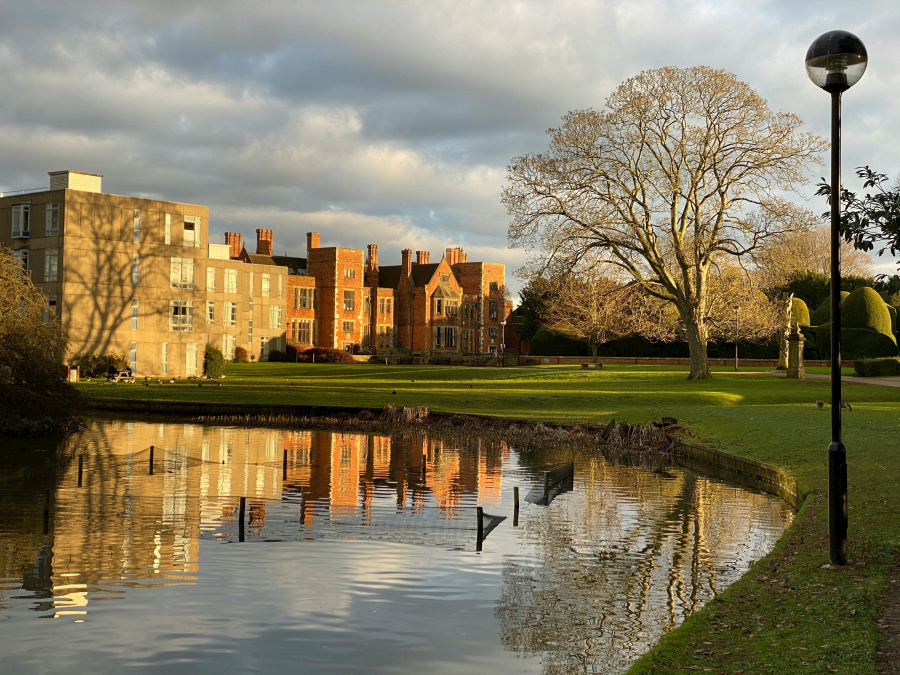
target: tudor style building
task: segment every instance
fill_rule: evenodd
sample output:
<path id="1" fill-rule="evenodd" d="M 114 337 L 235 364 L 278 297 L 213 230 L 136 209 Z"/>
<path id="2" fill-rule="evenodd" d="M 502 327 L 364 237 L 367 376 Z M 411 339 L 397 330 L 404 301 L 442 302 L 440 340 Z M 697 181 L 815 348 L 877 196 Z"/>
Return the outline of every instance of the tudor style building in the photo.
<path id="1" fill-rule="evenodd" d="M 106 194 L 101 191 L 102 176 L 70 171 L 51 172 L 49 188 L 0 195 L 0 244 L 8 246 L 49 300 L 50 313 L 65 324 L 70 338 L 69 357 L 84 353 L 118 353 L 126 356 L 134 373 L 140 376 L 189 376 L 202 374 L 204 344 L 213 342 L 230 360 L 240 346 L 255 360 L 266 360 L 270 351 L 317 346 L 384 355 L 400 348 L 413 355 L 448 356 L 498 354 L 511 304 L 504 296 L 505 267 L 501 264 L 469 262 L 461 248 L 448 248 L 440 262 L 431 263 L 429 252 L 404 250 L 401 265 L 379 266 L 377 245 L 369 245 L 367 251 L 340 247 L 322 248 L 318 232 L 307 234 L 307 258 L 274 255 L 273 230 L 257 229 L 256 253 L 245 250 L 240 233 L 226 233 L 224 244 L 209 243 L 209 207 Z"/>

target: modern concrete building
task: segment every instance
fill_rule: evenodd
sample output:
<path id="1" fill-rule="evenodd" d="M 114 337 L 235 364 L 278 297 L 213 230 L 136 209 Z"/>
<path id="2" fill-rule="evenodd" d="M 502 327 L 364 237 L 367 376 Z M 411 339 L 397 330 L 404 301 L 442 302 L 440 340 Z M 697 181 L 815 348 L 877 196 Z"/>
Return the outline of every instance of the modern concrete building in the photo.
<path id="1" fill-rule="evenodd" d="M 85 353 L 125 354 L 136 376 L 202 376 L 204 345 L 212 342 L 231 360 L 240 346 L 252 360 L 266 360 L 271 350 L 317 346 L 374 354 L 397 352 L 447 359 L 499 353 L 511 304 L 504 296 L 505 268 L 502 264 L 469 262 L 462 248 L 448 248 L 440 262 L 430 263 L 430 252 L 403 250 L 401 265 L 379 266 L 377 245 L 369 245 L 366 250 L 321 246 L 319 233 L 307 233 L 307 258 L 274 255 L 274 232 L 258 228 L 255 254 L 246 251 L 241 233 L 226 233 L 224 245 L 209 242 L 209 209 L 203 206 L 106 194 L 101 191 L 102 176 L 67 171 L 50 173 L 50 189 L 0 195 L 0 243 L 12 249 L 39 288 L 48 296 L 52 314 L 66 326 L 71 340 L 69 356 Z"/>

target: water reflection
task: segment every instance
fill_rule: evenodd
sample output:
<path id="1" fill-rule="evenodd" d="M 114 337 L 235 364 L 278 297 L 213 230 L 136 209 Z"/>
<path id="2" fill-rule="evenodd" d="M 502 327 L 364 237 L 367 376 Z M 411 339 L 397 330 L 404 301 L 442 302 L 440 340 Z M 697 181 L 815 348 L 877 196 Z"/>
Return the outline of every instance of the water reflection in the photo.
<path id="1" fill-rule="evenodd" d="M 5 446 L 0 473 L 0 611 L 0 625 L 42 615 L 81 623 L 91 617 L 115 623 L 115 606 L 125 607 L 137 588 L 179 587 L 181 595 L 142 600 L 142 618 L 169 616 L 173 597 L 188 597 L 198 613 L 212 618 L 231 611 L 228 602 L 203 587 L 204 578 L 241 587 L 247 570 L 235 570 L 208 547 L 237 540 L 238 503 L 246 497 L 246 539 L 257 546 L 219 547 L 231 551 L 254 551 L 259 567 L 291 555 L 299 562 L 291 577 L 268 577 L 257 585 L 259 594 L 296 594 L 295 576 L 329 580 L 328 594 L 344 609 L 324 622 L 352 635 L 358 651 L 370 629 L 360 615 L 359 601 L 377 603 L 379 633 L 389 643 L 407 644 L 415 632 L 418 646 L 390 651 L 385 672 L 420 672 L 422 644 L 451 655 L 463 648 L 491 654 L 474 659 L 471 672 L 496 672 L 621 673 L 656 640 L 734 580 L 773 545 L 792 516 L 781 501 L 677 468 L 661 471 L 617 465 L 597 455 L 558 450 L 521 454 L 503 444 L 475 438 L 459 442 L 340 433 L 103 421 L 63 445 L 38 453 Z M 517 529 L 510 519 L 492 533 L 482 555 L 474 555 L 474 506 L 511 516 L 513 486 L 523 494 L 539 482 L 542 471 L 570 461 L 575 463 L 575 484 L 546 506 L 523 503 Z M 359 564 L 362 544 L 393 566 L 404 556 L 375 542 L 351 542 L 347 539 L 372 539 L 418 545 L 415 568 L 383 570 Z M 209 645 L 205 659 L 228 641 L 212 629 L 202 629 L 191 643 Z M 333 542 L 313 554 L 264 542 L 305 542 L 325 539 Z M 230 615 L 238 625 L 256 626 L 272 621 L 270 607 L 260 613 Z M 310 640 L 309 621 L 286 615 L 274 629 L 295 630 Z M 324 587 L 307 588 L 300 603 L 320 604 Z M 325 658 L 329 672 L 358 672 L 359 662 L 352 666 Z M 385 581 L 359 588 L 361 567 Z M 399 627 L 417 614 L 450 617 Z M 266 667 L 278 670 L 290 663 L 288 655 Z M 226 658 L 219 670 L 239 672 Z M 124 664 L 103 662 L 110 673 Z M 457 662 L 452 672 L 469 672 Z M 398 593 L 412 600 L 398 603 Z"/>

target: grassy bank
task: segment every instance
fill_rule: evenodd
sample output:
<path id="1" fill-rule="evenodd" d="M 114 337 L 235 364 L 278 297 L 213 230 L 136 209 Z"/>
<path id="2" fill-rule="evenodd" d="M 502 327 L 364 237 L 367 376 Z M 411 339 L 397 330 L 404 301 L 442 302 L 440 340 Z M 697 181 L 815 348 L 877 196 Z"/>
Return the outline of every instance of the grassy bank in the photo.
<path id="1" fill-rule="evenodd" d="M 720 372 L 710 381 L 688 382 L 682 369 L 612 366 L 600 372 L 569 368 L 498 369 L 366 365 L 254 364 L 229 367 L 222 386 L 198 386 L 198 382 L 149 386 L 79 384 L 85 394 L 102 398 L 344 406 L 427 406 L 434 410 L 566 423 L 604 423 L 613 418 L 634 423 L 674 416 L 695 438 L 728 451 L 780 466 L 792 472 L 809 495 L 794 525 L 771 554 L 754 566 L 750 573 L 691 618 L 634 667 L 633 673 L 672 673 L 695 669 L 719 673 L 874 673 L 879 598 L 900 541 L 900 491 L 894 477 L 900 465 L 900 389 L 847 382 L 843 396 L 854 408 L 844 415 L 850 486 L 850 565 L 840 569 L 828 569 L 825 456 L 831 424 L 828 409 L 818 411 L 815 401 L 829 397 L 828 380 L 794 381 L 770 374 Z"/>

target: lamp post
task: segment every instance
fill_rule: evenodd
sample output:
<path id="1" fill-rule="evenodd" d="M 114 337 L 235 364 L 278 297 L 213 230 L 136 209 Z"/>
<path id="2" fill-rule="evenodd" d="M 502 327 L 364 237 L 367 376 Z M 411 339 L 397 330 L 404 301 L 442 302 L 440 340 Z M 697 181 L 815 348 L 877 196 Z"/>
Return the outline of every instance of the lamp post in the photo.
<path id="1" fill-rule="evenodd" d="M 505 331 L 506 319 L 501 320 L 501 337 L 500 350 L 501 358 L 500 356 L 501 363 L 501 367 L 505 366 L 504 358 L 505 346 Z"/>
<path id="2" fill-rule="evenodd" d="M 807 72 L 812 82 L 831 94 L 831 277 L 830 281 L 831 331 L 830 339 L 831 361 L 831 440 L 828 450 L 829 549 L 831 564 L 845 564 L 847 553 L 847 480 L 846 451 L 842 441 L 841 423 L 840 300 L 840 268 L 839 257 L 840 235 L 840 204 L 841 182 L 840 168 L 841 148 L 841 94 L 861 79 L 867 64 L 867 52 L 862 42 L 854 35 L 846 31 L 836 30 L 820 35 L 807 50 L 805 62 Z"/>
<path id="3" fill-rule="evenodd" d="M 739 330 L 739 306 L 735 304 L 734 308 L 736 316 L 735 348 L 735 352 L 734 371 L 738 373 L 738 342 L 740 333 Z"/>

